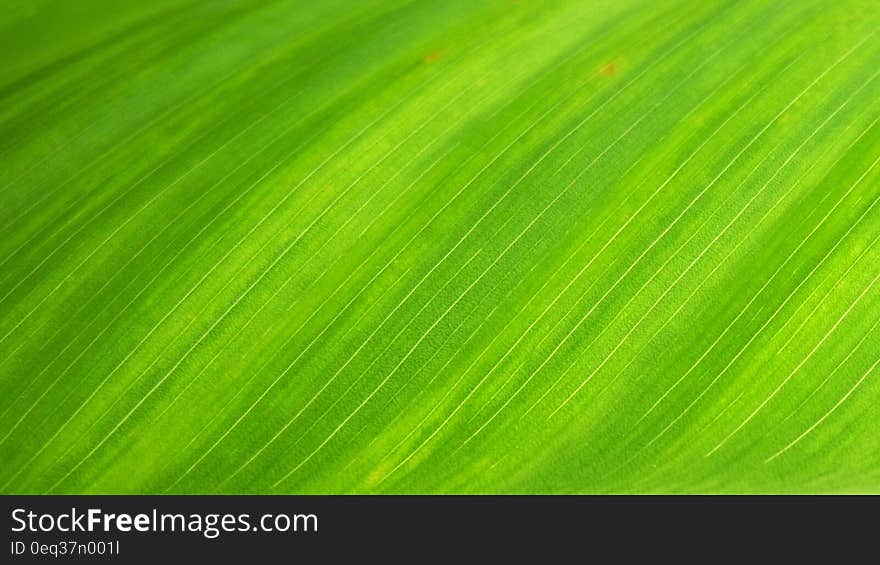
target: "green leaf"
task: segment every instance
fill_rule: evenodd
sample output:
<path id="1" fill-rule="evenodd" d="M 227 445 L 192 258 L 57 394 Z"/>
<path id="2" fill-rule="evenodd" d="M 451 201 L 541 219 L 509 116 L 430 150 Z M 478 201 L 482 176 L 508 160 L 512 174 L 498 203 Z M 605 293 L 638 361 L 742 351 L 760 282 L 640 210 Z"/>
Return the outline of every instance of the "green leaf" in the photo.
<path id="1" fill-rule="evenodd" d="M 880 492 L 880 49 L 880 8 L 872 0 L 499 2 L 5 1 L 0 25 L 0 227 L 0 491 L 8 493 L 406 492 Z"/>

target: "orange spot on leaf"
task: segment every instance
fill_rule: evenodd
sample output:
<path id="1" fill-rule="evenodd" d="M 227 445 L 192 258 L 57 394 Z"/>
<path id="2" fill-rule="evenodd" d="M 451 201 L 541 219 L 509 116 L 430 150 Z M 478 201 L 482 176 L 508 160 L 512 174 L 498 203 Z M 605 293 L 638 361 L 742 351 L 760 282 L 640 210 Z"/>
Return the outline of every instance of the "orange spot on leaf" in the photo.
<path id="1" fill-rule="evenodd" d="M 614 75 L 617 71 L 617 67 L 614 62 L 610 62 L 602 66 L 599 70 L 599 74 L 602 76 L 610 76 Z"/>
<path id="2" fill-rule="evenodd" d="M 439 51 L 433 51 L 424 57 L 424 62 L 428 63 L 428 64 L 436 62 L 441 56 L 441 52 Z"/>

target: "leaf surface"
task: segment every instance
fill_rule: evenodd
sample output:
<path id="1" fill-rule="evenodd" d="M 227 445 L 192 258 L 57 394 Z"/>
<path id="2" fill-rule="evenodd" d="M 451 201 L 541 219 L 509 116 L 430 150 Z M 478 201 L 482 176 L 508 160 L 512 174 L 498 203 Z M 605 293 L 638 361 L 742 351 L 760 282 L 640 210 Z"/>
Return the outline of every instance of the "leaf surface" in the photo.
<path id="1" fill-rule="evenodd" d="M 255 1 L 69 2 L 5 0 L 0 21 L 0 44 L 7 55 L 0 71 L 0 431 L 0 492 L 288 493 L 878 492 L 880 485 L 880 7 L 871 0 L 740 1 L 426 2 Z"/>

